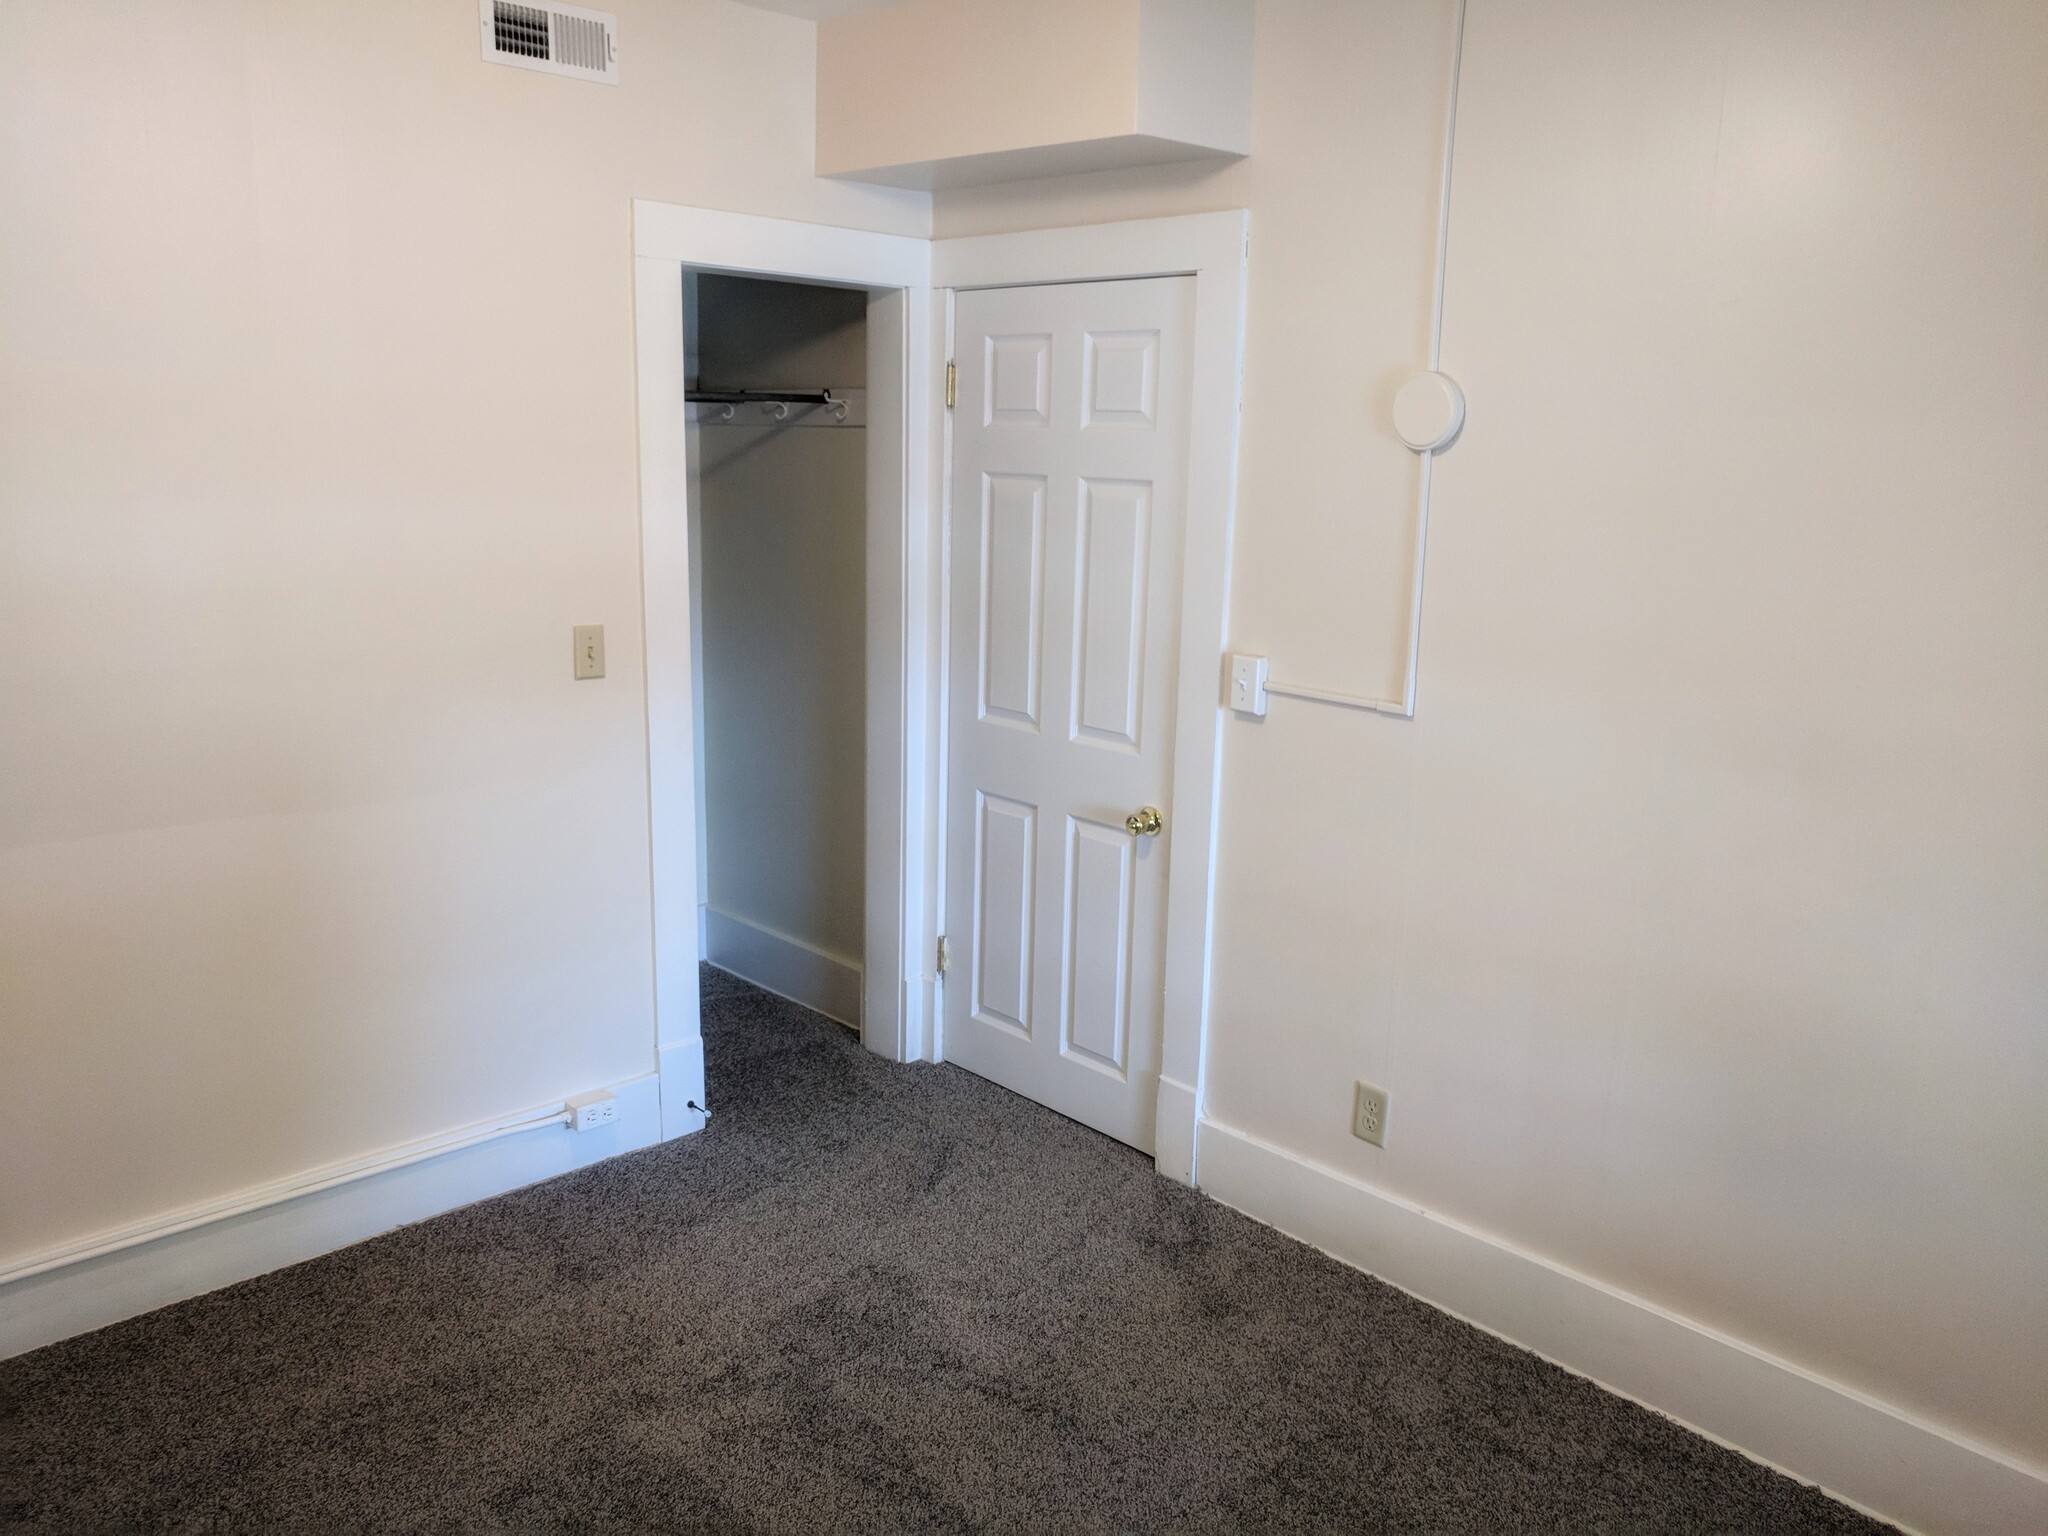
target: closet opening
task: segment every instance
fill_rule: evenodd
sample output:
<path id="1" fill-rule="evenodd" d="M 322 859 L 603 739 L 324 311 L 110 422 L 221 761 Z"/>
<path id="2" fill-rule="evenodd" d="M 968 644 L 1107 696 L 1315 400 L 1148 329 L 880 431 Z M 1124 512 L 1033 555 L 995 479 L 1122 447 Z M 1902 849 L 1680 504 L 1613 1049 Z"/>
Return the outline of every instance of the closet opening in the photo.
<path id="1" fill-rule="evenodd" d="M 870 290 L 685 268 L 683 295 L 700 954 L 711 964 L 859 1031 L 863 1028 L 867 872 L 868 392 Z"/>

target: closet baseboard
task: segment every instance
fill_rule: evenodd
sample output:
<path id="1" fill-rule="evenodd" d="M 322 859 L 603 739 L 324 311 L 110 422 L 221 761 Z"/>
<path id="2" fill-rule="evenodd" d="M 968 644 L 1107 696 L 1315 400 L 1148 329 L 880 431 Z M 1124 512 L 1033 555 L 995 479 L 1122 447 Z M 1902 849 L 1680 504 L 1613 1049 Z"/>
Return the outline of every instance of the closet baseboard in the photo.
<path id="1" fill-rule="evenodd" d="M 715 966 L 857 1030 L 862 1026 L 862 965 L 708 905 L 704 908 L 705 958 Z"/>

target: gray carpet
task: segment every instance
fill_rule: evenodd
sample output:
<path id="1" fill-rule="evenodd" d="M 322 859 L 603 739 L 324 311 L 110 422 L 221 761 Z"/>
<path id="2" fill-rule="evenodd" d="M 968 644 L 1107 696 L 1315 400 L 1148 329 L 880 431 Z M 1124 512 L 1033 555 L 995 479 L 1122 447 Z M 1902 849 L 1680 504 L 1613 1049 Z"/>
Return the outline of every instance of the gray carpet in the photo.
<path id="1" fill-rule="evenodd" d="M 896 1068 L 864 1052 L 841 1028 L 717 973 L 706 974 L 705 1018 L 715 1119 L 703 1135 L 615 1160 L 0 1365 L 0 1525 L 30 1531 L 820 1531 L 1873 1532 L 1881 1526 L 1164 1179 L 1136 1154 L 954 1068 Z"/>

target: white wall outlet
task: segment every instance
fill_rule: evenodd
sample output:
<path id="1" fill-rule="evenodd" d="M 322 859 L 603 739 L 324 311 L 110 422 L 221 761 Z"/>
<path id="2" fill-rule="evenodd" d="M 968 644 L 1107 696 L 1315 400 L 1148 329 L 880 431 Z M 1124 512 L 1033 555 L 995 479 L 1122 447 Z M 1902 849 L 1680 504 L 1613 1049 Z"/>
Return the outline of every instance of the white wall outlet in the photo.
<path id="1" fill-rule="evenodd" d="M 608 1090 L 598 1089 L 569 1099 L 566 1106 L 570 1117 L 569 1123 L 572 1129 L 581 1132 L 616 1123 L 620 1114 L 617 1098 Z"/>
<path id="2" fill-rule="evenodd" d="M 574 676 L 577 680 L 603 678 L 605 674 L 603 625 L 584 625 L 573 628 L 574 656 Z"/>
<path id="3" fill-rule="evenodd" d="M 1267 688 L 1269 660 L 1262 656 L 1235 654 L 1230 656 L 1230 709 L 1262 717 L 1266 715 L 1268 702 Z"/>
<path id="4" fill-rule="evenodd" d="M 1383 1147 L 1389 1100 L 1386 1090 L 1358 1081 L 1355 1085 L 1352 1126 L 1352 1133 L 1361 1139 L 1377 1146 Z"/>

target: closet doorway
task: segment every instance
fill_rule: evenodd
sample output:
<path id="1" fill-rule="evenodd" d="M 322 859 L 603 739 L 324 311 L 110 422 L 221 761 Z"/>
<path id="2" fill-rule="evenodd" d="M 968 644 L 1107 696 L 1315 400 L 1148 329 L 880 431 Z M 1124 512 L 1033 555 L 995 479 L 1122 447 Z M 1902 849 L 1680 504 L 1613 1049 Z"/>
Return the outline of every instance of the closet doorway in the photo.
<path id="1" fill-rule="evenodd" d="M 936 1058 L 935 977 L 929 964 L 936 882 L 938 556 L 930 512 L 938 404 L 928 370 L 933 314 L 928 240 L 636 200 L 633 239 L 655 1036 L 664 1139 L 700 1130 L 715 1107 L 705 1088 L 698 963 L 704 956 L 857 1027 L 866 1048 L 898 1061 Z"/>
<path id="2" fill-rule="evenodd" d="M 865 923 L 867 404 L 867 291 L 718 272 L 684 272 L 684 296 L 699 879 L 702 956 L 712 964 L 860 1031 Z"/>
<path id="3" fill-rule="evenodd" d="M 1170 468 L 1185 500 L 1180 553 L 1145 584 L 1179 611 L 1157 683 L 1174 695 L 1170 775 L 1089 796 L 1116 813 L 1103 828 L 1161 840 L 1137 855 L 1166 865 L 1157 955 L 1147 948 L 1146 1054 L 1139 1060 L 1130 1013 L 1119 1046 L 1113 1009 L 1094 1008 L 1094 1040 L 1131 1087 L 1132 1140 L 1150 1139 L 1161 1174 L 1194 1182 L 1206 1019 L 1226 621 L 1248 223 L 1242 210 L 936 241 L 642 201 L 634 203 L 635 308 L 656 1042 L 665 1139 L 702 1128 L 707 1110 L 697 981 L 701 942 L 743 969 L 735 944 L 775 949 L 752 930 L 770 930 L 833 961 L 835 940 L 788 932 L 799 920 L 731 911 L 749 927 L 712 933 L 712 908 L 753 873 L 719 874 L 719 782 L 699 808 L 699 778 L 759 788 L 744 753 L 718 764 L 720 715 L 763 713 L 763 689 L 781 688 L 798 661 L 767 667 L 766 609 L 721 608 L 714 584 L 720 548 L 691 550 L 693 482 L 715 461 L 734 488 L 758 473 L 730 433 L 743 413 L 789 406 L 779 441 L 860 432 L 865 457 L 861 702 L 859 1029 L 865 1046 L 898 1062 L 949 1058 L 943 1015 L 972 1002 L 984 882 L 964 866 L 948 881 L 944 848 L 949 633 L 971 615 L 946 613 L 948 560 L 976 565 L 971 548 L 947 549 L 946 526 L 988 499 L 974 494 L 942 516 L 955 447 L 954 394 L 987 427 L 994 407 L 970 376 L 995 361 L 978 321 L 976 290 L 1108 284 L 1183 294 L 1188 400 L 1184 444 Z M 820 371 L 718 377 L 707 347 L 706 287 L 710 277 L 849 291 L 864 301 L 865 426 L 788 426 L 800 409 L 835 410 L 842 400 Z M 1167 326 L 1101 317 L 1087 324 L 1106 365 L 1144 360 L 1128 333 Z M 1145 397 L 1104 404 L 1156 374 L 1122 365 L 1098 372 L 1095 406 L 1145 415 Z M 813 654 L 835 630 L 822 608 L 790 624 Z M 725 648 L 737 682 L 703 681 L 697 654 Z M 816 329 L 786 333 L 789 356 L 829 352 Z M 787 573 L 807 602 L 824 604 L 821 569 Z M 783 819 L 793 808 L 773 792 L 753 798 L 756 820 Z M 803 858 L 847 859 L 830 831 L 804 846 Z M 1129 802 L 1171 788 L 1172 802 L 1146 800 L 1152 823 L 1133 830 Z M 734 547 L 773 552 L 759 530 L 732 530 Z M 1105 962 L 1095 1000 L 1122 996 L 1122 981 Z M 991 461 L 980 478 L 1032 471 Z M 731 848 L 776 828 L 737 828 Z M 834 303 L 813 295 L 795 300 L 791 313 Z M 685 298 L 694 274 L 696 317 L 686 326 Z M 1148 476 L 1110 466 L 1099 473 L 1126 481 Z M 789 741 L 818 739 L 811 717 Z M 984 670 L 962 651 L 962 677 Z M 1068 882 L 1053 883 L 1046 900 L 1064 900 Z M 777 390 L 810 398 L 761 402 Z"/>

